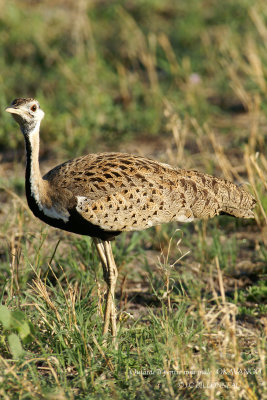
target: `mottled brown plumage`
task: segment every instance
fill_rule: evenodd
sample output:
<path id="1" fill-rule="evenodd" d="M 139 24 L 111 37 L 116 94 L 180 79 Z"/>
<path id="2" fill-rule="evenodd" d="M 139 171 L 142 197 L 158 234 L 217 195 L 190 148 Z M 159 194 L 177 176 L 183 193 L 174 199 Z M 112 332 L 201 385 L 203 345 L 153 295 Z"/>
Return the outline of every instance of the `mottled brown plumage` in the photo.
<path id="1" fill-rule="evenodd" d="M 238 187 L 231 182 L 194 171 L 171 168 L 173 167 L 138 156 L 120 153 L 101 153 L 99 154 L 92 154 L 69 161 L 55 168 L 45 175 L 44 178 L 56 192 L 58 201 L 64 208 L 68 209 L 68 204 L 73 202 L 84 219 L 106 231 L 126 231 L 146 229 L 150 226 L 172 221 L 180 221 L 184 222 L 199 218 L 209 218 L 224 212 L 239 217 L 250 218 L 254 216 L 251 210 L 255 202 L 252 196 L 242 187 Z"/>
<path id="2" fill-rule="evenodd" d="M 108 285 L 107 305 L 105 318 L 104 333 L 108 330 L 109 321 L 111 320 L 113 337 L 116 335 L 116 316 L 114 302 L 115 285 L 117 272 L 109 240 L 123 231 L 141 230 L 151 226 L 172 221 L 189 222 L 197 218 L 206 219 L 224 213 L 243 218 L 254 218 L 253 210 L 256 200 L 245 189 L 225 180 L 195 171 L 179 169 L 143 157 L 120 153 L 107 153 L 91 154 L 68 161 L 54 168 L 41 178 L 38 159 L 39 151 L 39 127 L 44 114 L 35 99 L 15 99 L 7 111 L 11 113 L 20 126 L 25 138 L 27 158 L 26 175 L 26 193 L 29 206 L 35 215 L 45 222 L 55 227 L 76 233 L 93 236 L 103 266 L 104 276 Z"/>

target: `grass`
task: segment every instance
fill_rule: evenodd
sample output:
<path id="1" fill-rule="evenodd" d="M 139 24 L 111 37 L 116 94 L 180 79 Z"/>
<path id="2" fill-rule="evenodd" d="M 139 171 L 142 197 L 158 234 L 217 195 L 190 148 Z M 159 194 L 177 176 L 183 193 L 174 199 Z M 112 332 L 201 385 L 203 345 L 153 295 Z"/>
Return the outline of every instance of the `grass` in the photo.
<path id="1" fill-rule="evenodd" d="M 266 394 L 266 268 L 267 264 L 266 231 L 267 217 L 266 76 L 267 14 L 264 0 L 218 2 L 199 0 L 179 2 L 152 0 L 129 2 L 118 1 L 34 2 L 12 0 L 1 1 L 0 32 L 0 115 L 0 160 L 0 280 L 1 284 L 0 333 L 0 397 L 4 399 L 100 399 L 107 396 L 119 399 L 262 399 Z M 57 231 L 38 222 L 28 209 L 24 195 L 23 138 L 10 118 L 3 111 L 12 99 L 21 96 L 36 96 L 47 114 L 42 127 L 40 160 L 43 173 L 60 161 L 91 151 L 120 150 L 144 155 L 185 168 L 194 168 L 244 184 L 255 194 L 258 202 L 254 221 L 237 220 L 222 216 L 209 221 L 179 226 L 172 224 L 118 237 L 113 247 L 119 271 L 119 280 L 116 293 L 119 329 L 117 351 L 112 345 L 110 336 L 105 347 L 101 333 L 105 290 L 99 261 L 90 239 Z"/>

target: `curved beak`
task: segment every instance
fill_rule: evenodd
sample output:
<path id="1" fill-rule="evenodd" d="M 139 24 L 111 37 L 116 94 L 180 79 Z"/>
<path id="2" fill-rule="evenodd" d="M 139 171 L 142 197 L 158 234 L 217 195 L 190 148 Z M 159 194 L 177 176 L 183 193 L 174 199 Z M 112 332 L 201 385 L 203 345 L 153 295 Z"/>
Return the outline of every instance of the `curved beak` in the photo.
<path id="1" fill-rule="evenodd" d="M 21 109 L 16 108 L 11 106 L 10 106 L 6 108 L 5 111 L 13 114 L 17 114 L 21 115 L 22 113 Z"/>

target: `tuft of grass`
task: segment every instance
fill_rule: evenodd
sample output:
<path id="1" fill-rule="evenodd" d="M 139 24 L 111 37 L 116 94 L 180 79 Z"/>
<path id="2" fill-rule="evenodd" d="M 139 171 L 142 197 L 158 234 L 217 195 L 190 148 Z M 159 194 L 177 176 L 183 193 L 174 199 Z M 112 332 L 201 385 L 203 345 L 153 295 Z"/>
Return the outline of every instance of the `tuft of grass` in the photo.
<path id="1" fill-rule="evenodd" d="M 237 308 L 226 300 L 221 271 L 217 263 L 217 275 L 214 279 L 219 281 L 220 293 L 213 292 L 214 298 L 207 302 L 199 293 L 196 282 L 190 282 L 190 290 L 181 292 L 179 298 L 173 300 L 169 293 L 175 290 L 175 266 L 170 267 L 167 259 L 159 266 L 164 278 L 155 295 L 161 300 L 157 308 L 150 308 L 147 313 L 134 320 L 121 320 L 118 338 L 119 347 L 116 351 L 109 342 L 108 347 L 102 343 L 102 324 L 100 298 L 95 295 L 96 285 L 92 280 L 90 285 L 82 280 L 70 283 L 65 272 L 59 279 L 52 270 L 56 282 L 44 281 L 36 275 L 23 295 L 21 307 L 30 318 L 35 327 L 33 343 L 24 345 L 24 351 L 17 361 L 10 359 L 7 353 L 0 360 L 4 371 L 2 378 L 12 389 L 8 391 L 12 399 L 12 390 L 23 396 L 44 398 L 48 395 L 54 397 L 60 392 L 64 398 L 88 398 L 107 395 L 110 391 L 119 398 L 134 398 L 145 393 L 146 398 L 153 389 L 157 399 L 162 397 L 162 389 L 169 397 L 189 395 L 203 399 L 220 392 L 223 399 L 231 393 L 240 393 L 248 384 L 260 398 L 264 374 L 261 358 L 263 347 L 262 339 L 256 336 L 253 331 L 238 325 L 236 320 Z M 2 396 L 7 395 L 7 387 L 2 390 Z M 9 310 L 15 301 L 9 300 Z M 13 347 L 9 344 L 11 353 Z"/>

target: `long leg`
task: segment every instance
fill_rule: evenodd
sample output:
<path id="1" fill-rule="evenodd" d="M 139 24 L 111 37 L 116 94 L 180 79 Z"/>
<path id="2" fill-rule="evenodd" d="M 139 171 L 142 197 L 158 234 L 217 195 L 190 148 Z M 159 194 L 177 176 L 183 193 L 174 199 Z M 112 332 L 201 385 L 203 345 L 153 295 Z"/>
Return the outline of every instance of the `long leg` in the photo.
<path id="1" fill-rule="evenodd" d="M 111 329 L 113 337 L 115 339 L 117 331 L 116 328 L 116 310 L 114 301 L 115 293 L 116 282 L 118 274 L 115 262 L 113 255 L 110 241 L 103 241 L 97 238 L 93 238 L 95 245 L 102 263 L 103 271 L 104 278 L 107 284 L 108 288 L 106 300 L 106 304 L 104 321 L 103 334 L 104 335 L 108 332 L 108 328 L 111 320 Z"/>
<path id="2" fill-rule="evenodd" d="M 116 281 L 117 281 L 118 273 L 112 250 L 111 243 L 110 241 L 105 241 L 104 244 L 105 251 L 108 267 L 108 281 L 109 279 L 108 288 L 108 295 L 107 302 L 109 303 L 110 307 L 111 330 L 112 332 L 113 338 L 115 339 L 117 334 L 116 319 L 115 295 Z"/>
<path id="3" fill-rule="evenodd" d="M 103 242 L 99 239 L 97 238 L 93 238 L 94 243 L 96 247 L 98 253 L 103 267 L 105 270 L 106 272 L 106 265 L 107 263 L 105 253 Z"/>
<path id="4" fill-rule="evenodd" d="M 109 303 L 110 301 L 108 298 L 109 289 L 108 276 L 108 267 L 107 260 L 105 252 L 104 242 L 101 240 L 97 238 L 93 238 L 94 243 L 101 261 L 103 271 L 103 275 L 104 279 L 107 284 L 108 288 L 108 292 L 106 298 L 105 313 L 104 318 L 103 335 L 105 335 L 108 331 L 108 329 L 110 321 L 110 307 Z"/>

